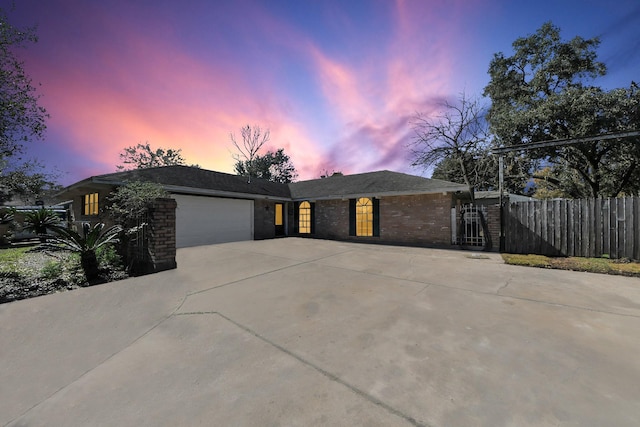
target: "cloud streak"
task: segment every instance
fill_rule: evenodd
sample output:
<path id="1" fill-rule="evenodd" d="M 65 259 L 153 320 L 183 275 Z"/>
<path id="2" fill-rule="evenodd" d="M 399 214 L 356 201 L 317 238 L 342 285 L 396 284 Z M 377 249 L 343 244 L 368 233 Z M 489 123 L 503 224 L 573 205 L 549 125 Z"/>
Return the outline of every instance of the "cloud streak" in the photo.
<path id="1" fill-rule="evenodd" d="M 42 84 L 43 102 L 51 114 L 46 144 L 56 150 L 33 144 L 32 152 L 49 156 L 62 169 L 72 170 L 66 184 L 93 174 L 112 172 L 119 160 L 117 155 L 124 147 L 147 141 L 154 147 L 180 148 L 188 162 L 226 172 L 234 170 L 229 135 L 248 123 L 271 129 L 270 149 L 285 148 L 303 179 L 316 178 L 323 170 L 354 173 L 383 169 L 411 172 L 408 147 L 413 137 L 411 122 L 417 112 L 429 115 L 443 101 L 466 89 L 459 81 L 485 73 L 490 53 L 481 67 L 469 72 L 459 51 L 470 52 L 470 24 L 486 5 L 478 1 L 405 0 L 354 2 L 261 2 L 246 0 L 240 2 L 195 0 L 184 3 L 116 0 L 106 3 L 73 0 L 23 0 L 17 5 L 27 25 L 39 23 L 40 42 L 25 56 L 29 73 Z"/>

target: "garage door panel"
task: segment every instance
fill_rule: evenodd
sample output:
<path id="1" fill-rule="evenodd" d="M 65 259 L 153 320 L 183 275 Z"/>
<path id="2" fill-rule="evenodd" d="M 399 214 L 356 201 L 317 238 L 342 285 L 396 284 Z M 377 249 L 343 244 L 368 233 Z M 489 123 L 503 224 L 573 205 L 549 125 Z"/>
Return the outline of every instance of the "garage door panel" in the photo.
<path id="1" fill-rule="evenodd" d="M 176 219 L 176 247 L 184 247 L 247 240 L 253 240 L 253 201 L 247 200 L 181 195 L 173 195 L 177 202 Z"/>

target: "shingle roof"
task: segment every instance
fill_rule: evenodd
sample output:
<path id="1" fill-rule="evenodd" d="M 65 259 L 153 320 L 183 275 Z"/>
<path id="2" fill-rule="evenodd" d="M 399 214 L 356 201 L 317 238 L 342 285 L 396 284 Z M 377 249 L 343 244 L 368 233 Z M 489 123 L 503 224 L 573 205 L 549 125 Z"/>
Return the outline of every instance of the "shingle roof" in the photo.
<path id="1" fill-rule="evenodd" d="M 446 181 L 427 178 L 384 170 L 382 171 L 350 175 L 336 175 L 326 178 L 293 183 L 289 185 L 292 199 L 323 199 L 346 198 L 357 196 L 374 196 L 420 194 L 443 192 L 468 191 L 467 186 Z"/>
<path id="2" fill-rule="evenodd" d="M 128 181 L 144 180 L 159 183 L 169 191 L 175 193 L 214 195 L 253 198 L 265 197 L 296 200 L 350 198 L 366 196 L 403 195 L 445 192 L 468 191 L 465 186 L 447 181 L 432 179 L 390 171 L 381 171 L 350 175 L 335 175 L 327 178 L 296 182 L 287 185 L 254 178 L 249 183 L 246 177 L 186 166 L 167 166 L 152 168 L 140 169 L 95 176 L 72 185 L 65 190 L 79 189 L 87 185 L 97 184 L 120 185 Z"/>
<path id="3" fill-rule="evenodd" d="M 261 179 L 252 179 L 249 183 L 246 177 L 234 175 L 188 166 L 166 166 L 151 168 L 139 169 L 91 177 L 88 181 L 95 183 L 119 185 L 128 181 L 144 180 L 161 184 L 173 192 L 180 192 L 181 188 L 185 192 L 196 192 L 201 193 L 208 190 L 213 192 L 232 193 L 267 196 L 282 198 L 290 198 L 288 185 Z"/>

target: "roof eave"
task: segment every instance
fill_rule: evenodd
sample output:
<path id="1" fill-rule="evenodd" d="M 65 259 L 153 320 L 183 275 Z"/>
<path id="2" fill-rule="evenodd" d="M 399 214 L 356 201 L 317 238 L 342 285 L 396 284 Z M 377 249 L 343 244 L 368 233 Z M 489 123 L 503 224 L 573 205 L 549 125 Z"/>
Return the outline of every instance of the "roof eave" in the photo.
<path id="1" fill-rule="evenodd" d="M 455 187 L 437 188 L 428 190 L 408 191 L 397 191 L 375 192 L 368 192 L 345 194 L 334 194 L 330 195 L 313 197 L 309 196 L 303 197 L 292 197 L 291 201 L 316 200 L 325 200 L 350 199 L 364 197 L 382 198 L 383 197 L 401 196 L 420 195 L 442 193 L 468 193 L 468 188 L 464 185 L 459 187 Z"/>
<path id="2" fill-rule="evenodd" d="M 264 200 L 289 201 L 292 199 L 283 196 L 259 194 L 235 192 L 190 187 L 171 185 L 162 185 L 163 188 L 170 193 L 175 194 L 198 195 L 223 197 L 230 198 L 243 199 Z"/>

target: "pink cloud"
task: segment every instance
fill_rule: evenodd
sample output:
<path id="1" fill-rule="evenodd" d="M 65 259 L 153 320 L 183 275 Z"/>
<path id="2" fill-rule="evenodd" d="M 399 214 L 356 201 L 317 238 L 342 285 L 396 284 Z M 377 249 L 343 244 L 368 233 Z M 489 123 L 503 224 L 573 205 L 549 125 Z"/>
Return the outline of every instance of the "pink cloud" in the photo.
<path id="1" fill-rule="evenodd" d="M 299 158 L 302 165 L 313 160 L 314 144 L 306 135 L 302 125 L 293 123 L 280 112 L 264 106 L 271 95 L 263 93 L 260 85 L 250 85 L 252 79 L 243 69 L 222 63 L 206 63 L 185 53 L 177 46 L 157 45 L 154 40 L 130 29 L 124 37 L 127 41 L 126 50 L 115 51 L 106 43 L 98 43 L 96 47 L 99 66 L 94 63 L 83 69 L 71 61 L 59 64 L 60 55 L 72 55 L 72 52 L 60 52 L 56 58 L 34 58 L 31 62 L 36 74 L 44 77 L 45 101 L 54 101 L 50 127 L 65 130 L 66 140 L 61 143 L 88 160 L 105 166 L 100 172 L 113 171 L 118 161 L 118 154 L 124 147 L 148 140 L 153 147 L 166 147 L 181 148 L 188 162 L 197 163 L 204 167 L 231 172 L 233 164 L 229 132 L 236 131 L 249 122 L 272 128 L 274 143 L 287 146 L 287 151 L 292 157 Z M 113 27 L 110 32 L 124 31 Z"/>
<path id="2" fill-rule="evenodd" d="M 372 47 L 371 51 L 366 52 L 367 61 L 359 63 L 345 59 L 341 61 L 330 57 L 315 46 L 308 50 L 317 72 L 317 77 L 326 99 L 340 117 L 343 131 L 335 142 L 325 163 L 335 169 L 346 171 L 361 172 L 378 168 L 409 169 L 408 145 L 413 135 L 411 122 L 417 111 L 429 113 L 442 98 L 449 97 L 455 86 L 451 59 L 455 45 L 456 18 L 461 6 L 443 5 L 438 2 L 409 2 L 398 0 L 393 11 L 394 21 L 394 32 L 390 34 L 385 45 Z"/>
<path id="3" fill-rule="evenodd" d="M 388 23 L 389 33 L 376 35 L 376 44 L 366 43 L 366 35 L 358 35 L 359 23 L 324 5 L 326 16 L 338 17 L 339 25 L 330 19 L 332 31 L 344 31 L 345 42 L 361 36 L 354 44 L 362 46 L 357 55 L 349 55 L 334 45 L 330 50 L 302 25 L 283 19 L 261 4 L 243 11 L 243 26 L 232 28 L 241 41 L 224 38 L 227 27 L 217 29 L 220 19 L 213 23 L 206 42 L 198 39 L 197 47 L 186 45 L 180 31 L 185 31 L 166 5 L 144 25 L 138 25 L 148 11 L 124 1 L 116 7 L 78 2 L 64 11 L 69 26 L 62 32 L 57 26 L 43 27 L 42 42 L 57 37 L 55 48 L 44 48 L 39 55 L 29 58 L 29 65 L 43 86 L 44 104 L 50 104 L 52 135 L 65 137 L 55 143 L 76 152 L 90 164 L 102 165 L 97 173 L 114 171 L 121 149 L 147 140 L 153 147 L 181 148 L 188 162 L 230 173 L 233 167 L 229 134 L 250 123 L 271 129 L 271 149 L 285 148 L 303 179 L 317 177 L 321 171 L 361 172 L 381 168 L 407 170 L 406 145 L 411 135 L 410 120 L 416 111 L 429 111 L 435 101 L 460 90 L 451 80 L 454 72 L 450 58 L 455 50 L 457 15 L 463 3 L 407 2 L 398 0 L 396 4 L 376 3 L 371 14 Z M 291 76 L 303 70 L 310 87 L 290 87 Z M 70 28 L 90 35 L 81 40 Z"/>

